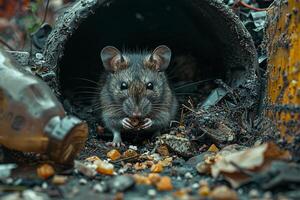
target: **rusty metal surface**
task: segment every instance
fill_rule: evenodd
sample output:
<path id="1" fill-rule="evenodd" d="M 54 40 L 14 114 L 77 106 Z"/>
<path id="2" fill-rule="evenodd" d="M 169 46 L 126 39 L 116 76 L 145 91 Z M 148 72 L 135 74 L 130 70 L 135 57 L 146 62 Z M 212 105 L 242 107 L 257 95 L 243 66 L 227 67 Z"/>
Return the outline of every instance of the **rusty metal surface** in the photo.
<path id="1" fill-rule="evenodd" d="M 265 104 L 268 115 L 273 119 L 275 119 L 277 125 L 281 133 L 288 141 L 292 141 L 295 135 L 299 134 L 300 126 L 300 12 L 300 2 L 297 0 L 276 0 L 269 11 L 268 25 L 266 29 L 266 33 L 265 44 L 269 58 L 267 70 L 267 83 Z"/>

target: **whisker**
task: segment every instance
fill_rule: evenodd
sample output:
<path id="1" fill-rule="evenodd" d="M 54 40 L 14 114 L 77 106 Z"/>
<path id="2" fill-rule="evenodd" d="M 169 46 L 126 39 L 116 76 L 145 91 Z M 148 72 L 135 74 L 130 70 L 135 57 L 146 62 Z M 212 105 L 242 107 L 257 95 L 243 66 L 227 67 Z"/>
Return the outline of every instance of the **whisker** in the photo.
<path id="1" fill-rule="evenodd" d="M 196 82 L 190 83 L 177 87 L 174 89 L 175 91 L 179 89 L 194 85 L 195 85 L 206 82 L 214 80 L 215 79 L 207 79 L 205 80 L 198 81 Z"/>
<path id="2" fill-rule="evenodd" d="M 81 80 L 89 82 L 94 84 L 99 85 L 99 83 L 92 80 L 86 79 L 87 78 L 77 77 L 73 77 L 75 78 L 70 78 L 72 79 Z"/>

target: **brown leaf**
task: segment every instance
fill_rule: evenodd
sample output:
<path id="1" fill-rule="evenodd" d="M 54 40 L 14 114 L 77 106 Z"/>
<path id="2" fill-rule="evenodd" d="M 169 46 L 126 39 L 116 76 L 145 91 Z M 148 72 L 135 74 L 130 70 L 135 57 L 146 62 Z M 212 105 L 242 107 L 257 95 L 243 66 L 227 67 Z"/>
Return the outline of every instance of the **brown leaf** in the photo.
<path id="1" fill-rule="evenodd" d="M 269 167 L 271 162 L 274 160 L 287 159 L 291 158 L 289 152 L 280 150 L 274 143 L 267 143 L 262 145 L 248 149 L 236 152 L 223 156 L 211 166 L 211 172 L 213 177 L 217 177 L 220 174 L 224 175 L 225 179 L 229 181 L 233 187 L 239 187 L 243 183 L 247 181 L 250 177 L 246 175 L 245 171 L 249 172 L 257 172 L 262 171 Z"/>

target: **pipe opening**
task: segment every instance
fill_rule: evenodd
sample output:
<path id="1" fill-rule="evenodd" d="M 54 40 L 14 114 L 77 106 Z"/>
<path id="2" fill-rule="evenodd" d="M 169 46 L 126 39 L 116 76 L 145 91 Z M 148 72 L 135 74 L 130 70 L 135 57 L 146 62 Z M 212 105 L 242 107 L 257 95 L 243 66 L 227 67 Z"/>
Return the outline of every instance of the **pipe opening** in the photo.
<path id="1" fill-rule="evenodd" d="M 222 12 L 216 12 L 216 8 L 206 1 L 201 2 L 172 0 L 155 1 L 151 0 L 122 0 L 101 4 L 96 10 L 80 23 L 79 27 L 75 30 L 65 44 L 63 55 L 58 62 L 59 70 L 58 76 L 62 97 L 73 105 L 90 105 L 94 103 L 90 101 L 94 95 L 98 95 L 97 84 L 101 78 L 104 71 L 100 56 L 101 49 L 107 45 L 112 45 L 120 49 L 136 51 L 147 49 L 151 51 L 157 46 L 163 44 L 169 46 L 173 53 L 171 63 L 167 71 L 167 76 L 181 103 L 192 97 L 196 105 L 204 100 L 215 86 L 212 80 L 221 79 L 230 85 L 239 81 L 248 73 L 247 68 L 251 68 L 253 58 L 245 58 L 240 41 L 236 41 L 236 33 L 232 32 L 232 28 L 224 18 L 224 22 L 220 21 Z"/>

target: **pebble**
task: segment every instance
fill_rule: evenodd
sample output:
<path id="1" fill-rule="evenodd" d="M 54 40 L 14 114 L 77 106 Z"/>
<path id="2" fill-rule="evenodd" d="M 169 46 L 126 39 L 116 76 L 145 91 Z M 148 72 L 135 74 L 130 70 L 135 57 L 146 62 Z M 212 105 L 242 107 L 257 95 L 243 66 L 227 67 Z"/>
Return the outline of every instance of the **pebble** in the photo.
<path id="1" fill-rule="evenodd" d="M 259 193 L 258 190 L 254 189 L 251 189 L 249 193 L 250 198 L 255 198 L 259 197 Z"/>
<path id="2" fill-rule="evenodd" d="M 266 200 L 272 200 L 273 198 L 272 199 L 272 194 L 269 190 L 267 193 L 266 191 L 263 195 L 263 199 Z"/>
<path id="3" fill-rule="evenodd" d="M 45 182 L 43 182 L 42 185 L 42 189 L 47 189 L 48 188 L 48 184 Z"/>
<path id="4" fill-rule="evenodd" d="M 138 146 L 130 145 L 129 144 L 129 149 L 131 149 L 137 151 L 138 150 L 137 147 Z"/>
<path id="5" fill-rule="evenodd" d="M 110 189 L 114 192 L 122 192 L 133 186 L 135 183 L 134 179 L 131 176 L 127 176 L 123 175 L 121 176 L 117 176 L 110 181 L 109 185 Z"/>
<path id="6" fill-rule="evenodd" d="M 98 193 L 104 192 L 105 189 L 104 188 L 101 184 L 95 184 L 93 188 L 93 190 L 96 192 L 100 192 Z"/>
<path id="7" fill-rule="evenodd" d="M 147 192 L 148 195 L 152 197 L 156 196 L 157 193 L 155 189 L 149 189 Z"/>
<path id="8" fill-rule="evenodd" d="M 87 180 L 83 178 L 82 177 L 79 181 L 80 184 L 82 185 L 86 185 L 87 184 Z"/>
<path id="9" fill-rule="evenodd" d="M 199 188 L 199 184 L 198 183 L 194 183 L 192 186 L 192 188 L 196 189 Z"/>
<path id="10" fill-rule="evenodd" d="M 24 200 L 44 200 L 43 196 L 42 196 L 39 194 L 38 194 L 32 190 L 29 189 L 24 191 L 23 190 L 22 195 Z"/>
<path id="11" fill-rule="evenodd" d="M 184 177 L 188 179 L 192 179 L 193 177 L 193 176 L 190 172 L 186 172 L 188 173 L 185 173 Z"/>

